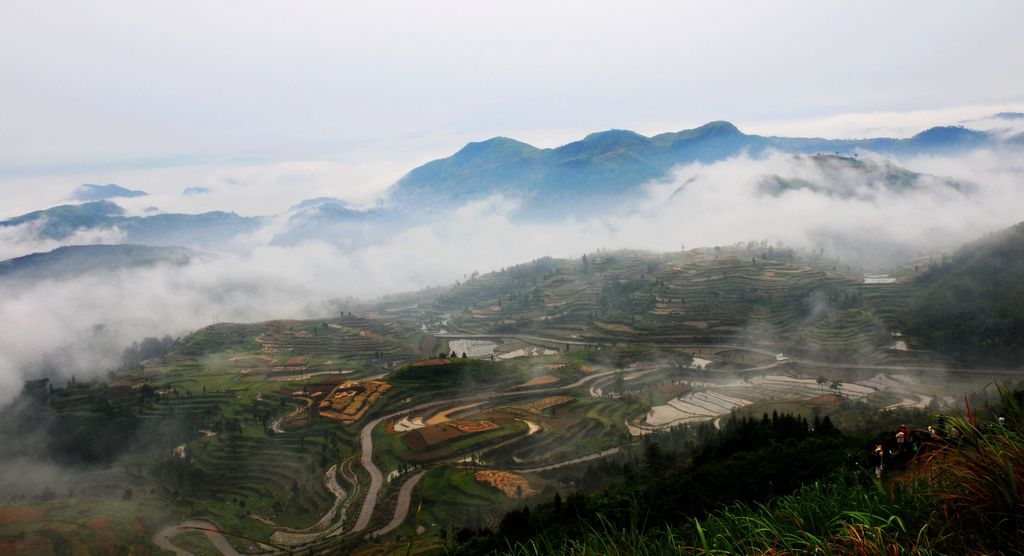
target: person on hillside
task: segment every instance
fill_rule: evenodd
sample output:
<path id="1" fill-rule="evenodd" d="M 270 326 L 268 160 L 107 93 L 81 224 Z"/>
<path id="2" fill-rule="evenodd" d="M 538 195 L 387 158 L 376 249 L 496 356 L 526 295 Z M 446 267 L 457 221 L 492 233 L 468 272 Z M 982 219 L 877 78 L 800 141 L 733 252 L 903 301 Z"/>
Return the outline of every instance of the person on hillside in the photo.
<path id="1" fill-rule="evenodd" d="M 875 446 L 870 459 L 870 462 L 875 468 L 876 477 L 880 479 L 884 469 L 885 459 L 885 451 L 882 444 L 880 443 Z"/>

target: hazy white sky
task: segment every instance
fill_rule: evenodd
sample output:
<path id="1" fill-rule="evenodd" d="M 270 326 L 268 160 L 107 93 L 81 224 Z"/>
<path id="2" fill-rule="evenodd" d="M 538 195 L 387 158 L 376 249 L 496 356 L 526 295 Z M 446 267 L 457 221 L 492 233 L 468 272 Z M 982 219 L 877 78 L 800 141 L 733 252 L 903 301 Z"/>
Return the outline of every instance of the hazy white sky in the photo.
<path id="1" fill-rule="evenodd" d="M 187 186 L 204 185 L 222 193 L 233 186 L 234 209 L 255 214 L 315 194 L 367 201 L 415 164 L 451 153 L 467 141 L 503 134 L 550 147 L 597 130 L 620 127 L 652 134 L 725 118 L 758 133 L 843 136 L 906 135 L 924 127 L 1024 107 L 1024 57 L 1020 56 L 1023 2 L 562 2 L 266 2 L 4 1 L 0 10 L 0 217 L 49 204 L 82 182 L 115 182 L 171 196 Z M 226 196 L 166 200 L 161 208 L 198 209 Z"/>

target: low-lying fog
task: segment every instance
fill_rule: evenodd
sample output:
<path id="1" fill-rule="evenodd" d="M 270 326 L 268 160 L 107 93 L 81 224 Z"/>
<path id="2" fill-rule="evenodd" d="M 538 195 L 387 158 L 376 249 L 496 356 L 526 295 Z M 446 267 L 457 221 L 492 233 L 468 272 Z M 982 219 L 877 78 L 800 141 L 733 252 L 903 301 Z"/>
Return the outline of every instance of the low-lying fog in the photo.
<path id="1" fill-rule="evenodd" d="M 216 315 L 220 322 L 325 316 L 330 308 L 324 301 L 353 296 L 365 298 L 451 282 L 473 271 L 485 272 L 544 256 L 572 257 L 601 248 L 633 248 L 668 251 L 765 239 L 824 251 L 843 262 L 872 270 L 920 254 L 953 250 L 965 241 L 1018 222 L 1024 202 L 1024 153 L 977 150 L 964 155 L 923 157 L 892 161 L 895 165 L 959 182 L 959 190 L 945 180 L 926 177 L 905 188 L 887 188 L 877 174 L 823 168 L 811 158 L 777 154 L 761 159 L 739 157 L 713 164 L 695 164 L 677 168 L 672 175 L 645 186 L 634 202 L 614 214 L 573 214 L 555 222 L 523 223 L 515 218 L 516 200 L 498 197 L 466 203 L 355 245 L 310 240 L 291 247 L 271 246 L 272 233 L 252 233 L 209 259 L 185 265 L 126 270 L 29 283 L 0 282 L 0 402 L 16 394 L 23 378 L 38 372 L 42 355 L 48 353 L 50 371 L 63 375 L 98 373 L 110 369 L 125 346 L 146 336 L 179 335 L 210 323 Z M 0 229 L 4 257 L 52 249 L 62 243 L 111 243 L 121 240 L 117 231 L 81 231 L 68 242 L 36 241 L 31 226 Z M 773 175 L 816 185 L 773 194 L 765 193 L 764 177 Z M 867 152 L 858 156 L 881 167 L 887 162 Z M 212 206 L 207 209 L 232 210 L 231 206 Z"/>

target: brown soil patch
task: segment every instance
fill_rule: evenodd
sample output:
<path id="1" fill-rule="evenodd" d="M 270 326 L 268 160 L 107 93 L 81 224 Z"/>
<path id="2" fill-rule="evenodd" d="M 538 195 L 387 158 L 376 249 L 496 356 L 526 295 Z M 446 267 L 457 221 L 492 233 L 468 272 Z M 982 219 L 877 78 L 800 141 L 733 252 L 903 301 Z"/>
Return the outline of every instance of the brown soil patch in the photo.
<path id="1" fill-rule="evenodd" d="M 526 498 L 538 492 L 524 477 L 509 472 L 484 470 L 475 472 L 474 478 L 479 482 L 487 484 L 501 491 L 507 496 L 514 498 Z"/>
<path id="2" fill-rule="evenodd" d="M 473 408 L 482 404 L 482 402 L 478 402 L 470 404 L 454 407 L 437 413 L 424 422 L 428 425 L 440 424 L 450 420 L 449 415 Z"/>
<path id="3" fill-rule="evenodd" d="M 531 379 L 531 380 L 518 386 L 523 387 L 529 387 L 549 384 L 557 382 L 558 378 L 552 375 L 541 375 Z"/>
<path id="4" fill-rule="evenodd" d="M 485 432 L 485 431 L 497 429 L 498 425 L 490 421 L 482 420 L 475 421 L 461 421 L 452 423 L 453 426 L 465 433 L 472 433 Z"/>
<path id="5" fill-rule="evenodd" d="M 98 517 L 86 521 L 85 525 L 93 529 L 95 533 L 89 542 L 93 549 L 106 549 L 102 552 L 112 553 L 116 552 L 115 548 L 118 540 L 118 535 L 110 526 L 109 522 L 106 518 Z"/>
<path id="6" fill-rule="evenodd" d="M 109 523 L 107 519 L 103 517 L 98 517 L 85 521 L 85 525 L 93 529 L 100 530 L 109 528 Z"/>
<path id="7" fill-rule="evenodd" d="M 581 365 L 580 367 L 580 371 L 586 373 L 591 373 L 597 370 L 595 367 L 588 365 Z"/>
<path id="8" fill-rule="evenodd" d="M 415 367 L 434 366 L 443 365 L 449 363 L 448 359 L 433 358 L 435 359 L 431 359 L 413 362 L 410 366 Z"/>
<path id="9" fill-rule="evenodd" d="M 707 329 L 709 326 L 706 321 L 684 321 L 683 324 L 694 328 L 703 329 Z"/>
<path id="10" fill-rule="evenodd" d="M 26 506 L 0 506 L 0 526 L 5 524 L 38 520 L 44 518 L 45 514 L 41 510 Z"/>
<path id="11" fill-rule="evenodd" d="M 338 384 L 325 399 L 318 404 L 318 409 L 321 416 L 339 421 L 346 424 L 355 422 L 362 418 L 366 412 L 391 386 L 386 382 L 377 380 L 367 381 L 358 381 L 350 380 Z"/>
<path id="12" fill-rule="evenodd" d="M 418 451 L 451 441 L 465 435 L 483 432 L 500 428 L 496 423 L 486 420 L 477 420 L 473 421 L 466 421 L 450 422 L 434 425 L 430 425 L 408 432 L 403 436 L 403 440 L 409 448 Z"/>
<path id="13" fill-rule="evenodd" d="M 408 432 L 403 436 L 403 440 L 412 450 L 421 450 L 427 447 L 433 446 L 459 437 L 467 434 L 451 424 L 446 423 L 444 424 L 434 425 L 428 426 Z"/>
<path id="14" fill-rule="evenodd" d="M 554 396 L 546 398 L 512 406 L 512 408 L 532 413 L 539 414 L 545 409 L 569 402 L 573 398 L 566 396 Z"/>
<path id="15" fill-rule="evenodd" d="M 0 541 L 0 554 L 54 554 L 54 548 L 51 542 L 44 537 L 36 534 L 28 534 L 23 537 L 11 540 Z"/>

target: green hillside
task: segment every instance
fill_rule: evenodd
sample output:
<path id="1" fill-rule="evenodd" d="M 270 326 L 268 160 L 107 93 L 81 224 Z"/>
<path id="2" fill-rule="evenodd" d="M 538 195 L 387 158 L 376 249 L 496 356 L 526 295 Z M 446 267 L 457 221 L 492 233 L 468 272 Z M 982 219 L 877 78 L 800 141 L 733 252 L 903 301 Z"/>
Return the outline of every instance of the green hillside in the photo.
<path id="1" fill-rule="evenodd" d="M 1017 366 L 1024 364 L 1024 223 L 964 247 L 947 263 L 921 277 L 918 282 L 921 291 L 912 299 L 906 315 L 905 331 L 922 346 L 947 354 L 965 363 L 978 363 Z"/>

